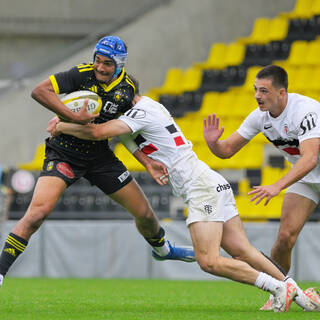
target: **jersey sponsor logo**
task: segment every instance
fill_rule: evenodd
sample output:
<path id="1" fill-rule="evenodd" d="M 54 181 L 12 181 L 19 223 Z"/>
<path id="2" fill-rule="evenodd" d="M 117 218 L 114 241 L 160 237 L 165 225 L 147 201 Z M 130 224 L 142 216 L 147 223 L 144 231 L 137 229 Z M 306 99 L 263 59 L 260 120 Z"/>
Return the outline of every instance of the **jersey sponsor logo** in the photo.
<path id="1" fill-rule="evenodd" d="M 118 178 L 121 183 L 127 179 L 130 175 L 129 171 L 126 171 L 119 176 L 118 177 Z"/>
<path id="2" fill-rule="evenodd" d="M 57 164 L 57 170 L 64 175 L 69 178 L 72 179 L 76 176 L 75 175 L 72 169 L 69 164 L 68 164 L 64 162 L 61 162 Z"/>
<path id="3" fill-rule="evenodd" d="M 142 119 L 146 117 L 146 113 L 145 111 L 140 109 L 133 108 L 129 110 L 125 113 L 125 116 L 135 119 Z"/>
<path id="4" fill-rule="evenodd" d="M 227 184 L 218 184 L 217 189 L 216 187 L 217 192 L 225 191 L 226 190 L 231 189 L 231 185 L 229 183 Z"/>
<path id="5" fill-rule="evenodd" d="M 271 124 L 265 124 L 264 127 L 265 130 L 267 130 L 273 127 L 272 126 Z"/>
<path id="6" fill-rule="evenodd" d="M 107 101 L 103 107 L 103 111 L 111 114 L 115 114 L 118 113 L 118 105 L 110 101 Z"/>
<path id="7" fill-rule="evenodd" d="M 304 135 L 306 132 L 311 130 L 316 127 L 317 121 L 317 114 L 314 112 L 310 112 L 304 117 L 300 124 L 300 130 L 298 134 L 300 136 Z"/>

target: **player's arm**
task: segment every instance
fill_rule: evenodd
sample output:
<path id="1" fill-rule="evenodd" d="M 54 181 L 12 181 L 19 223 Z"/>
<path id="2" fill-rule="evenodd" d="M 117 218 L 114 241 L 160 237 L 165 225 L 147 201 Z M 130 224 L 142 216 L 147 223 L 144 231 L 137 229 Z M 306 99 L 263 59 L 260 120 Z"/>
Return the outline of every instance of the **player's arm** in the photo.
<path id="1" fill-rule="evenodd" d="M 251 202 L 257 199 L 256 204 L 260 203 L 265 197 L 266 199 L 265 205 L 269 202 L 271 198 L 279 194 L 281 190 L 286 188 L 296 182 L 302 178 L 312 170 L 317 165 L 318 161 L 319 148 L 320 142 L 320 138 L 311 138 L 301 142 L 299 147 L 300 151 L 301 157 L 289 171 L 289 172 L 280 179 L 271 185 L 263 186 L 255 186 L 253 190 L 248 193 L 251 194 L 256 194 L 251 198 Z"/>
<path id="2" fill-rule="evenodd" d="M 161 185 L 167 184 L 168 180 L 168 174 L 166 166 L 162 162 L 154 160 L 141 151 L 133 139 L 131 134 L 120 135 L 119 138 L 121 142 L 132 155 L 146 168 L 148 172 L 156 182 Z"/>
<path id="3" fill-rule="evenodd" d="M 76 123 L 82 123 L 84 124 L 92 121 L 97 115 L 90 114 L 86 111 L 77 113 L 73 112 L 63 104 L 57 95 L 50 79 L 46 79 L 37 85 L 34 89 L 31 94 L 32 98 L 49 110 L 63 117 L 64 118 Z"/>
<path id="4" fill-rule="evenodd" d="M 225 127 L 219 128 L 219 118 L 214 114 L 211 115 L 213 116 L 209 115 L 204 121 L 204 127 L 203 132 L 204 138 L 211 152 L 218 157 L 224 159 L 232 157 L 236 153 L 250 141 L 244 138 L 237 132 L 232 133 L 227 139 L 223 140 L 219 140 L 224 130 Z"/>
<path id="5" fill-rule="evenodd" d="M 75 137 L 86 140 L 106 140 L 106 139 L 132 132 L 129 126 L 124 122 L 120 120 L 112 120 L 101 124 L 94 124 L 82 125 L 63 122 L 57 123 L 55 129 L 47 130 L 53 135 L 58 135 L 62 133 L 75 136 Z"/>

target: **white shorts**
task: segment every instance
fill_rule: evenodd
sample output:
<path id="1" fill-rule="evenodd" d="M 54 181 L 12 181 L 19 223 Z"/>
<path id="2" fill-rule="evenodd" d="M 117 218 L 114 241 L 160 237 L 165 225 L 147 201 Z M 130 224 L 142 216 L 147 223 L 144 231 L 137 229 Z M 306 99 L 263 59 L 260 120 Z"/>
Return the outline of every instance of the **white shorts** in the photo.
<path id="1" fill-rule="evenodd" d="M 319 203 L 320 199 L 320 184 L 318 183 L 309 183 L 299 182 L 299 181 L 288 187 L 285 193 L 294 193 L 302 196 L 311 200 L 317 204 Z"/>
<path id="2" fill-rule="evenodd" d="M 238 213 L 231 185 L 218 173 L 209 168 L 193 181 L 188 191 L 187 201 L 188 207 L 188 216 L 186 222 L 187 226 L 192 223 L 197 222 L 208 222 L 212 221 L 219 222 L 225 222 L 238 215 Z"/>

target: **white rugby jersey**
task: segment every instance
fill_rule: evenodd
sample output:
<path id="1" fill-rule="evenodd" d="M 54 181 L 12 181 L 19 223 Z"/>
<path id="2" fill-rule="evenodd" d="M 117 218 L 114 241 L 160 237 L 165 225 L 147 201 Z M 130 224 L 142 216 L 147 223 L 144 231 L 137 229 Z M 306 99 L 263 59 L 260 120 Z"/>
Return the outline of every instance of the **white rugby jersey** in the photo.
<path id="1" fill-rule="evenodd" d="M 320 138 L 320 103 L 308 97 L 299 94 L 289 93 L 287 105 L 282 113 L 276 118 L 272 117 L 268 111 L 262 111 L 258 108 L 249 114 L 237 131 L 241 136 L 250 141 L 254 136 L 260 132 L 273 144 L 290 163 L 294 165 L 300 157 L 299 144 L 303 141 L 312 138 Z M 319 164 L 301 180 L 302 182 L 315 183 L 320 183 L 320 169 Z"/>
<path id="2" fill-rule="evenodd" d="M 176 195 L 184 197 L 185 200 L 188 200 L 186 194 L 192 178 L 195 178 L 203 172 L 208 166 L 197 158 L 196 154 L 192 151 L 192 143 L 186 139 L 182 132 L 166 108 L 161 104 L 145 96 L 143 96 L 137 104 L 118 119 L 126 123 L 131 129 L 133 133 L 133 137 L 140 150 L 155 160 L 160 161 L 165 164 L 168 170 L 170 182 Z"/>

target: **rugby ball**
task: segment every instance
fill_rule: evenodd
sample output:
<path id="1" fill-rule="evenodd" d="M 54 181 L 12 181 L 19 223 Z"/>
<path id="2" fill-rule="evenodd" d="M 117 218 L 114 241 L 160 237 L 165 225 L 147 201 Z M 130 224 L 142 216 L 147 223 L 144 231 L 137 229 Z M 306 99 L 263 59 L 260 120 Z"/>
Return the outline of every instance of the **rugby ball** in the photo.
<path id="1" fill-rule="evenodd" d="M 62 96 L 61 100 L 71 111 L 75 112 L 79 112 L 83 106 L 86 99 L 88 100 L 88 102 L 87 109 L 88 113 L 97 114 L 100 112 L 102 105 L 102 100 L 100 96 L 93 92 L 86 90 L 81 90 L 83 91 L 78 91 L 67 94 L 63 97 Z M 64 117 L 58 115 L 59 118 L 64 121 L 67 121 L 67 119 L 63 118 Z"/>

